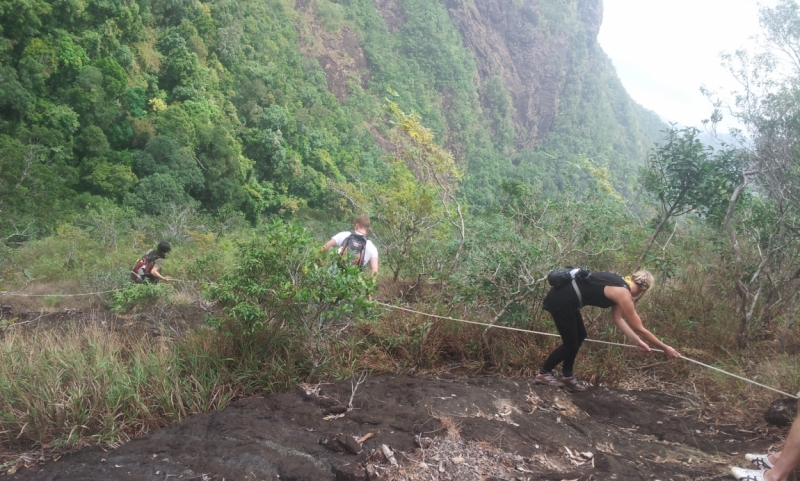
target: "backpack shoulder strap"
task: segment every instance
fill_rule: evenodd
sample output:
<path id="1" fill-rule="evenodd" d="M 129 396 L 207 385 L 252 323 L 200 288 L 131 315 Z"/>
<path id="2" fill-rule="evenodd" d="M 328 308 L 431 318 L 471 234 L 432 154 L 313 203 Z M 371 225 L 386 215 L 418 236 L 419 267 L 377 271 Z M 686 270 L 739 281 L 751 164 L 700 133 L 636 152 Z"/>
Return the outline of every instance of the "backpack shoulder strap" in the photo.
<path id="1" fill-rule="evenodd" d="M 572 285 L 576 293 L 579 300 L 579 308 L 583 306 L 582 295 L 575 279 L 573 278 L 571 282 Z"/>

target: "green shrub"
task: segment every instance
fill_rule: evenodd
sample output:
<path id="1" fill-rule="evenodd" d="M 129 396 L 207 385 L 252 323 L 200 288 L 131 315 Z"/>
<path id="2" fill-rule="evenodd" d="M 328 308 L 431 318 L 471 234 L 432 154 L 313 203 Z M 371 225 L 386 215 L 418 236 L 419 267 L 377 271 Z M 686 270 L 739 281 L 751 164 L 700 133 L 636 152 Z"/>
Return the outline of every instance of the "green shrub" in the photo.
<path id="1" fill-rule="evenodd" d="M 224 317 L 212 319 L 212 324 L 222 328 L 224 318 L 234 321 L 237 331 L 252 334 L 271 324 L 280 324 L 299 329 L 306 333 L 319 334 L 328 326 L 345 322 L 351 319 L 368 319 L 374 316 L 374 304 L 368 299 L 375 286 L 374 279 L 367 277 L 354 265 L 340 266 L 334 252 L 323 253 L 320 244 L 302 227 L 280 221 L 275 222 L 255 232 L 253 237 L 238 244 L 237 265 L 216 284 L 209 288 L 208 296 L 223 306 Z"/>
<path id="2" fill-rule="evenodd" d="M 130 284 L 112 294 L 111 310 L 118 315 L 125 312 L 136 306 L 151 305 L 159 299 L 163 297 L 168 291 L 174 290 L 170 285 L 162 283 L 157 284 L 145 282 L 140 284 Z"/>

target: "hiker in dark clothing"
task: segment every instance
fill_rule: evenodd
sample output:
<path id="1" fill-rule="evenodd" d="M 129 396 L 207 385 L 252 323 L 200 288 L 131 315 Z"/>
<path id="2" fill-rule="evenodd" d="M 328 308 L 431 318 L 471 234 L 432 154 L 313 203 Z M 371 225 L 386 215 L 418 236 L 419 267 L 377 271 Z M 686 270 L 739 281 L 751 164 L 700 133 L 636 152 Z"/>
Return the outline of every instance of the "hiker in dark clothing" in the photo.
<path id="1" fill-rule="evenodd" d="M 653 275 L 646 271 L 638 271 L 626 279 L 611 272 L 592 272 L 587 280 L 578 282 L 574 280 L 559 287 L 553 287 L 548 293 L 543 304 L 543 309 L 550 312 L 563 343 L 553 351 L 535 377 L 535 383 L 561 387 L 565 386 L 575 391 L 584 391 L 587 387 L 575 378 L 573 371 L 574 363 L 581 345 L 587 335 L 580 309 L 586 305 L 612 309 L 612 317 L 619 329 L 643 351 L 651 351 L 648 342 L 663 350 L 668 357 L 673 358 L 681 357 L 676 350 L 662 342 L 643 326 L 642 322 L 635 308 L 634 301 L 646 292 L 654 283 Z M 562 373 L 558 380 L 551 372 L 560 362 L 562 366 Z"/>
<path id="2" fill-rule="evenodd" d="M 171 281 L 170 277 L 161 275 L 161 270 L 164 264 L 166 254 L 170 252 L 171 248 L 170 243 L 163 241 L 157 245 L 156 249 L 148 251 L 136 264 L 132 270 L 132 280 L 137 283 L 145 282 L 156 283 L 160 280 L 167 282 Z"/>

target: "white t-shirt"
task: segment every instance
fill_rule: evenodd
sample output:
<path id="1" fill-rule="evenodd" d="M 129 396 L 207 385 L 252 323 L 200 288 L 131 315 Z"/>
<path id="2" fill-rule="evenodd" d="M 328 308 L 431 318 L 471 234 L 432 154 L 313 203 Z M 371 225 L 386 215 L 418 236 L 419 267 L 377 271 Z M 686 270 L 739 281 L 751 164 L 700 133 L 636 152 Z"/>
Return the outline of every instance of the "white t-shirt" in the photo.
<path id="1" fill-rule="evenodd" d="M 371 240 L 367 240 L 364 250 L 364 255 L 362 261 L 362 267 L 369 264 L 370 259 L 374 258 L 378 259 L 378 251 L 376 247 Z M 353 232 L 349 231 L 344 231 L 339 233 L 332 237 L 332 238 L 336 243 L 337 246 L 341 247 L 344 242 Z"/>

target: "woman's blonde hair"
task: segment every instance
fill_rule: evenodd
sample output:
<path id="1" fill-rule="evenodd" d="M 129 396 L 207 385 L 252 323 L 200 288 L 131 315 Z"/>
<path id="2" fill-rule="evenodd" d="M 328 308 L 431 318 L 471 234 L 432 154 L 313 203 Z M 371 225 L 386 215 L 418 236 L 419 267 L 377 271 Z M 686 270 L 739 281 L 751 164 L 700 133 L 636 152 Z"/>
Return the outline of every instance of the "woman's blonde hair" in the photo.
<path id="1" fill-rule="evenodd" d="M 631 279 L 639 286 L 643 294 L 653 287 L 654 283 L 654 278 L 652 274 L 648 271 L 644 270 L 640 270 L 635 272 L 631 275 Z"/>

